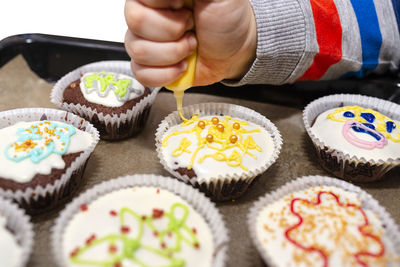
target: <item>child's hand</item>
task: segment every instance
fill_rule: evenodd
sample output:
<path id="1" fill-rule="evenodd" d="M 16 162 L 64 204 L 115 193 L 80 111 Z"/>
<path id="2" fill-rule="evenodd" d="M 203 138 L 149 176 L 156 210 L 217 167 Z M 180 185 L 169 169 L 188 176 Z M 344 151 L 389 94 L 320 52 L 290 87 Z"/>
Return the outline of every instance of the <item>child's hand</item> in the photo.
<path id="1" fill-rule="evenodd" d="M 143 84 L 150 87 L 163 86 L 171 83 L 182 75 L 187 66 L 186 58 L 198 48 L 198 53 L 194 86 L 211 84 L 226 79 L 240 79 L 248 69 L 255 58 L 257 37 L 255 20 L 251 6 L 248 0 L 195 0 L 193 11 L 183 7 L 184 0 L 127 0 L 125 7 L 125 16 L 128 26 L 128 30 L 125 39 L 125 47 L 132 60 L 131 68 L 136 78 Z M 193 32 L 195 24 L 195 33 Z"/>

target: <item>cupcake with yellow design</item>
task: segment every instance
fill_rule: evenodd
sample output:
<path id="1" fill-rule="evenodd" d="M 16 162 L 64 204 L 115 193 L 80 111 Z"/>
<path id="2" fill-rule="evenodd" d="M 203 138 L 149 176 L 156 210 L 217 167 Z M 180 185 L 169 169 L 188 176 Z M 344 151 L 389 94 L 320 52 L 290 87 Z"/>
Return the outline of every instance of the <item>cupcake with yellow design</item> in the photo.
<path id="1" fill-rule="evenodd" d="M 338 177 L 359 182 L 373 181 L 379 179 L 393 167 L 400 165 L 400 105 L 371 97 L 356 95 L 333 95 L 318 99 L 311 103 L 305 108 L 303 116 L 306 129 L 316 148 L 319 160 L 323 168 Z"/>
<path id="2" fill-rule="evenodd" d="M 186 107 L 182 111 L 182 116 L 175 112 L 166 117 L 160 124 L 156 134 L 156 143 L 158 155 L 163 166 L 174 176 L 199 188 L 214 200 L 226 200 L 236 198 L 243 194 L 254 179 L 266 171 L 268 167 L 274 163 L 279 154 L 282 142 L 280 134 L 274 124 L 257 112 L 241 106 L 218 103 L 205 103 Z"/>

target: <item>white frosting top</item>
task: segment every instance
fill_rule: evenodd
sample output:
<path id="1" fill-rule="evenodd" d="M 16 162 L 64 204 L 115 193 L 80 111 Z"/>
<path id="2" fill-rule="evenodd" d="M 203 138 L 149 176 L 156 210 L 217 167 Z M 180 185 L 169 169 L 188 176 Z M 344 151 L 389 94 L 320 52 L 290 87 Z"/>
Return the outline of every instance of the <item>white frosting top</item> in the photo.
<path id="1" fill-rule="evenodd" d="M 15 267 L 20 265 L 20 260 L 22 256 L 22 249 L 16 240 L 14 236 L 6 227 L 6 218 L 0 215 L 0 260 L 1 266 L 10 267 Z"/>
<path id="2" fill-rule="evenodd" d="M 371 210 L 364 210 L 364 215 L 360 209 L 362 205 L 356 194 L 331 186 L 320 186 L 292 193 L 264 207 L 256 219 L 256 235 L 265 250 L 276 266 L 295 266 L 299 267 L 310 266 L 340 266 L 344 267 L 357 266 L 363 266 L 357 260 L 361 261 L 369 266 L 398 266 L 400 262 L 399 255 L 394 255 L 394 246 L 385 234 L 385 230 L 381 221 Z M 376 257 L 359 254 L 365 252 L 380 256 Z M 369 225 L 361 228 L 364 233 L 360 232 L 360 227 L 366 224 L 366 219 Z M 322 255 L 326 256 L 325 263 Z M 320 196 L 320 201 L 318 204 L 318 196 Z M 337 201 L 334 195 L 338 197 Z"/>
<path id="3" fill-rule="evenodd" d="M 208 181 L 212 178 L 229 175 L 238 174 L 239 176 L 249 171 L 255 170 L 266 164 L 273 154 L 274 146 L 272 137 L 264 128 L 253 123 L 234 118 L 219 116 L 206 116 L 198 119 L 207 123 L 202 131 L 198 126 L 198 120 L 188 125 L 177 125 L 170 128 L 163 136 L 162 154 L 169 168 L 175 170 L 181 167 L 186 168 L 192 164 L 192 168 L 196 174 L 199 182 Z M 219 118 L 219 124 L 224 126 L 223 132 L 218 131 L 217 126 L 211 122 L 213 117 Z M 208 134 L 213 135 L 213 141 L 209 143 L 206 139 Z M 237 141 L 233 143 L 229 140 L 233 134 L 237 137 Z M 237 130 L 233 128 L 233 123 L 239 123 L 241 127 Z M 183 152 L 178 155 L 173 155 L 173 153 Z"/>
<path id="4" fill-rule="evenodd" d="M 120 107 L 126 102 L 137 97 L 141 96 L 144 92 L 145 87 L 142 85 L 135 79 L 127 75 L 110 72 L 90 72 L 83 75 L 80 80 L 80 85 L 81 91 L 86 100 L 92 103 L 100 104 L 109 107 Z M 124 80 L 126 81 L 126 94 L 121 93 L 121 95 L 118 94 L 118 86 L 117 83 Z M 90 76 L 98 78 L 92 80 L 93 84 L 89 81 L 91 80 Z M 86 82 L 90 83 L 90 88 L 86 86 Z M 110 77 L 107 81 L 106 77 Z M 102 92 L 102 85 L 104 90 Z"/>
<path id="5" fill-rule="evenodd" d="M 374 161 L 400 158 L 400 142 L 395 142 L 387 138 L 387 144 L 382 147 L 377 147 L 369 149 L 359 147 L 353 144 L 346 139 L 343 134 L 343 128 L 346 122 L 339 122 L 328 118 L 328 114 L 331 114 L 338 109 L 334 108 L 326 111 L 318 116 L 314 124 L 311 128 L 312 133 L 328 147 L 336 149 L 351 156 L 356 156 L 359 158 L 363 157 L 367 160 L 373 159 Z M 351 129 L 350 128 L 349 133 L 352 134 L 357 138 L 363 141 L 372 142 L 376 142 L 377 140 L 369 134 L 361 132 L 357 132 Z M 397 126 L 390 134 L 393 138 L 400 140 L 400 121 L 394 121 Z M 344 112 L 336 113 L 334 117 L 343 120 L 349 120 L 354 118 L 346 118 L 342 116 Z M 375 119 L 371 124 L 377 127 L 378 120 Z M 367 122 L 364 118 L 362 122 Z M 383 132 L 387 132 L 385 128 Z"/>
<path id="6" fill-rule="evenodd" d="M 37 174 L 42 174 L 46 175 L 51 173 L 51 168 L 62 169 L 66 166 L 62 158 L 61 151 L 67 146 L 66 154 L 74 153 L 83 151 L 89 147 L 93 140 L 91 134 L 78 129 L 70 125 L 59 122 L 40 121 L 30 122 L 22 122 L 22 121 L 0 130 L 0 177 L 13 180 L 20 183 L 28 182 Z M 29 135 L 29 131 L 33 132 L 32 125 L 37 125 L 41 135 L 41 139 L 34 139 L 34 137 Z M 51 128 L 49 123 L 57 125 L 57 130 L 61 130 L 61 133 L 45 131 L 45 128 Z M 64 127 L 72 127 L 75 131 L 70 128 L 65 129 Z M 38 152 L 39 148 L 43 152 Z M 39 162 L 34 162 L 39 158 Z M 30 129 L 25 132 L 24 129 Z M 48 154 L 47 158 L 44 154 Z M 8 158 L 14 158 L 14 160 Z"/>
<path id="7" fill-rule="evenodd" d="M 81 211 L 74 216 L 65 228 L 62 245 L 64 258 L 69 262 L 69 266 L 105 266 L 104 262 L 110 262 L 107 266 L 142 267 L 156 267 L 160 266 L 171 267 L 206 267 L 212 265 L 214 248 L 212 234 L 208 225 L 201 215 L 194 210 L 187 202 L 169 191 L 152 187 L 136 187 L 115 191 L 104 195 L 86 206 L 81 205 Z M 142 261 L 143 265 L 137 264 Z"/>

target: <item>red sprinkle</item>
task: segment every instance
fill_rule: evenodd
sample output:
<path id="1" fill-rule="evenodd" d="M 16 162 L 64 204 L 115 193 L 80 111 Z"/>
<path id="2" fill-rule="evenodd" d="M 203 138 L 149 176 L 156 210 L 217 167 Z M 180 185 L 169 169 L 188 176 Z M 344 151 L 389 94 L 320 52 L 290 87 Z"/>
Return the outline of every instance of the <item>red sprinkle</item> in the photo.
<path id="1" fill-rule="evenodd" d="M 116 262 L 118 263 L 115 263 L 113 267 L 122 267 L 122 264 L 120 262 Z"/>
<path id="2" fill-rule="evenodd" d="M 113 245 L 110 245 L 108 250 L 110 250 L 108 251 L 112 254 L 116 253 L 118 249 L 117 250 L 117 246 Z"/>
<path id="3" fill-rule="evenodd" d="M 117 216 L 118 215 L 116 211 L 112 210 L 110 212 L 111 217 L 112 216 Z"/>
<path id="4" fill-rule="evenodd" d="M 195 248 L 198 249 L 200 248 L 200 245 L 197 241 L 194 245 Z"/>
<path id="5" fill-rule="evenodd" d="M 141 217 L 143 221 L 145 221 L 147 217 L 144 215 Z"/>
<path id="6" fill-rule="evenodd" d="M 72 257 L 76 256 L 80 248 L 78 247 L 77 247 L 70 253 L 70 257 Z"/>
<path id="7" fill-rule="evenodd" d="M 92 234 L 86 241 L 86 245 L 88 245 L 96 239 L 96 235 L 94 234 Z"/>
<path id="8" fill-rule="evenodd" d="M 164 211 L 160 209 L 153 209 L 153 212 L 152 217 L 156 219 L 159 218 L 161 218 L 163 215 Z"/>
<path id="9" fill-rule="evenodd" d="M 166 248 L 166 244 L 163 242 L 162 241 L 161 246 L 164 250 Z"/>
<path id="10" fill-rule="evenodd" d="M 81 211 L 84 212 L 88 210 L 88 206 L 86 204 L 82 204 L 80 207 Z"/>
<path id="11" fill-rule="evenodd" d="M 172 237 L 172 232 L 168 232 L 167 235 L 170 237 Z"/>
<path id="12" fill-rule="evenodd" d="M 154 236 L 158 236 L 158 232 L 156 231 L 154 231 L 153 234 Z"/>
<path id="13" fill-rule="evenodd" d="M 127 226 L 122 226 L 121 228 L 121 232 L 124 233 L 129 233 L 130 232 L 130 228 Z"/>
<path id="14" fill-rule="evenodd" d="M 157 189 L 157 194 L 161 193 L 160 192 L 160 189 Z"/>
<path id="15" fill-rule="evenodd" d="M 197 234 L 197 229 L 196 228 L 192 228 L 193 233 L 196 234 Z"/>

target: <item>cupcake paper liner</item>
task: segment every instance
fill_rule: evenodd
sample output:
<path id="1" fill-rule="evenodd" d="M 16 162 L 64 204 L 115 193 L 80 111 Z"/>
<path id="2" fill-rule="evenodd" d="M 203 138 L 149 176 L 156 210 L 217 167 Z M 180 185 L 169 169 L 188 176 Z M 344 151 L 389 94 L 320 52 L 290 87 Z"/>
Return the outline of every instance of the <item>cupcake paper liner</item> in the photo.
<path id="1" fill-rule="evenodd" d="M 400 255 L 400 231 L 398 226 L 388 212 L 371 195 L 361 189 L 361 188 L 339 179 L 322 176 L 305 176 L 289 182 L 273 192 L 267 194 L 259 199 L 251 208 L 247 217 L 248 225 L 250 236 L 255 246 L 266 264 L 271 267 L 276 266 L 268 252 L 263 247 L 262 243 L 257 237 L 255 224 L 260 211 L 265 207 L 294 192 L 304 190 L 311 187 L 320 186 L 334 186 L 349 192 L 355 193 L 361 201 L 363 208 L 370 210 L 378 216 L 385 226 L 386 234 L 389 240 L 393 241 L 393 246 L 397 255 Z"/>
<path id="2" fill-rule="evenodd" d="M 11 202 L 10 200 L 4 199 L 0 197 L 0 215 L 5 217 L 7 221 L 6 226 L 13 234 L 16 239 L 17 243 L 21 246 L 22 252 L 19 267 L 26 266 L 30 256 L 33 245 L 33 240 L 34 236 L 33 227 L 31 223 L 30 224 L 30 219 L 16 204 Z"/>
<path id="3" fill-rule="evenodd" d="M 130 67 L 129 61 L 101 61 L 82 66 L 70 72 L 61 78 L 54 86 L 51 93 L 51 102 L 58 106 L 60 108 L 72 112 L 88 120 L 99 130 L 101 138 L 107 140 L 115 140 L 129 137 L 140 131 L 146 122 L 152 105 L 156 97 L 158 92 L 162 88 L 150 88 L 151 94 L 145 97 L 131 109 L 130 109 L 125 113 L 109 115 L 109 114 L 98 113 L 96 109 L 93 109 L 84 105 L 68 103 L 63 102 L 63 94 L 68 85 L 80 78 L 82 74 L 87 72 L 106 71 L 124 74 L 133 77 Z"/>
<path id="4" fill-rule="evenodd" d="M 213 264 L 212 267 L 221 267 L 225 266 L 226 256 L 229 241 L 228 232 L 224 224 L 223 218 L 213 203 L 201 193 L 189 186 L 172 178 L 148 174 L 139 175 L 126 176 L 107 181 L 97 185 L 83 193 L 72 201 L 62 212 L 56 221 L 55 225 L 52 229 L 51 243 L 53 255 L 58 266 L 63 267 L 67 266 L 67 259 L 64 259 L 62 245 L 63 233 L 69 222 L 80 210 L 81 204 L 89 204 L 102 196 L 114 191 L 121 189 L 133 187 L 138 187 L 142 186 L 159 188 L 167 190 L 179 196 L 185 200 L 199 213 L 203 216 L 210 228 L 213 235 L 213 239 L 215 247 Z"/>
<path id="5" fill-rule="evenodd" d="M 319 115 L 327 110 L 337 107 L 337 108 L 349 105 L 356 105 L 375 110 L 395 120 L 400 120 L 400 106 L 392 102 L 372 97 L 348 94 L 337 94 L 320 98 L 307 105 L 303 112 L 303 119 L 306 130 L 314 145 L 320 162 L 323 168 L 334 175 L 340 178 L 347 179 L 357 182 L 370 182 L 380 179 L 387 172 L 394 167 L 400 165 L 400 158 L 383 160 L 376 161 L 372 159 L 368 160 L 362 157 L 360 158 L 356 156 L 347 154 L 337 149 L 331 148 L 324 144 L 324 141 L 316 137 L 312 132 L 311 127 L 313 122 Z"/>
<path id="6" fill-rule="evenodd" d="M 67 123 L 92 135 L 93 140 L 89 147 L 78 156 L 71 165 L 53 184 L 48 184 L 44 187 L 40 185 L 33 187 L 29 187 L 24 190 L 13 191 L 9 189 L 0 188 L 0 196 L 14 200 L 30 214 L 40 213 L 49 210 L 66 201 L 71 194 L 81 182 L 84 170 L 87 162 L 90 156 L 99 140 L 99 135 L 97 129 L 91 124 L 78 116 L 68 112 L 59 110 L 43 108 L 28 108 L 24 109 L 18 109 L 0 112 L 0 129 L 14 124 L 20 121 L 33 121 L 46 120 L 57 121 Z"/>
<path id="7" fill-rule="evenodd" d="M 175 177 L 198 188 L 208 196 L 217 201 L 228 200 L 241 196 L 247 189 L 255 178 L 265 172 L 278 158 L 282 144 L 282 138 L 276 126 L 264 116 L 250 109 L 238 105 L 219 103 L 204 103 L 183 107 L 182 112 L 183 116 L 190 117 L 197 112 L 200 116 L 221 115 L 227 115 L 254 123 L 264 128 L 272 137 L 274 144 L 274 150 L 270 159 L 261 167 L 257 169 L 248 171 L 247 173 L 213 177 L 206 181 L 200 181 L 196 178 L 190 178 L 186 175 L 182 175 L 168 166 L 162 155 L 162 140 L 166 132 L 173 126 L 180 124 L 182 120 L 178 112 L 176 111 L 167 116 L 159 125 L 156 134 L 155 142 L 158 155 L 161 163 L 167 171 Z"/>

